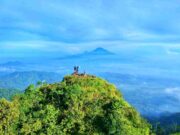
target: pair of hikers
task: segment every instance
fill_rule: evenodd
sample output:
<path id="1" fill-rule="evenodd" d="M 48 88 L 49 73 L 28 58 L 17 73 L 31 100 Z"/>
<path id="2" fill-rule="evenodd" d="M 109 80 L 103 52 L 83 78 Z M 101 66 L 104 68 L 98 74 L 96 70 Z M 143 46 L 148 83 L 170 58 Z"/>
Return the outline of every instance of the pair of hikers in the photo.
<path id="1" fill-rule="evenodd" d="M 85 76 L 87 74 L 85 72 L 81 74 L 79 74 L 79 66 L 74 66 L 74 71 L 73 75 Z"/>
<path id="2" fill-rule="evenodd" d="M 79 70 L 79 66 L 74 66 L 74 73 L 72 74 L 78 75 Z"/>

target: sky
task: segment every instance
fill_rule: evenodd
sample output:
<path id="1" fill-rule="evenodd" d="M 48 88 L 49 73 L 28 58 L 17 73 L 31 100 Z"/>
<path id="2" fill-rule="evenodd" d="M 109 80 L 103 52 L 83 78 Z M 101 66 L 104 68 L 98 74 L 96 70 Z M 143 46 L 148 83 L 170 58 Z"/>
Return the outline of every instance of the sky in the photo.
<path id="1" fill-rule="evenodd" d="M 61 54 L 74 54 L 86 50 L 95 48 L 100 46 L 108 49 L 112 51 L 117 52 L 123 49 L 127 50 L 141 46 L 150 48 L 156 46 L 172 50 L 177 53 L 180 53 L 180 0 L 102 0 L 31 0 L 27 1 L 23 0 L 0 0 L 0 57 L 32 55 L 48 53 Z"/>

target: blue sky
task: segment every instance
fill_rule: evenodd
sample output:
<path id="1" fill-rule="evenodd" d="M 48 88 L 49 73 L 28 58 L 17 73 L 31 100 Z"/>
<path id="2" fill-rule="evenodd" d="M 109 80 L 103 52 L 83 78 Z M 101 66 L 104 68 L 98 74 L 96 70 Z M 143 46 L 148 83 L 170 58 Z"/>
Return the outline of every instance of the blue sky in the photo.
<path id="1" fill-rule="evenodd" d="M 135 48 L 139 46 L 160 46 L 167 49 L 172 48 L 175 50 L 180 48 L 180 0 L 110 0 L 37 0 L 31 0 L 27 1 L 23 0 L 0 0 L 0 56 L 4 56 L 33 55 L 32 52 L 41 54 L 49 52 L 54 53 L 77 53 L 84 50 L 91 49 L 101 46 L 116 52 L 124 48 L 127 49 Z"/>

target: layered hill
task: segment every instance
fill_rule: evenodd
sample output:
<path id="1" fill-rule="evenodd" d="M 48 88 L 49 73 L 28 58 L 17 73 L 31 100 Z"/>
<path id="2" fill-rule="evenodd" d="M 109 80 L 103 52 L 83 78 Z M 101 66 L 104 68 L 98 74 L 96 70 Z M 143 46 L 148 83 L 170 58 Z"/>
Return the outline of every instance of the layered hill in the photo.
<path id="1" fill-rule="evenodd" d="M 115 86 L 100 78 L 94 76 L 88 75 L 73 75 L 64 77 L 61 83 L 47 84 L 40 84 L 37 88 L 32 85 L 27 88 L 24 94 L 16 96 L 12 102 L 9 102 L 5 100 L 0 100 L 0 109 L 1 113 L 0 118 L 0 134 L 44 134 L 53 135 L 57 134 L 64 135 L 130 135 L 150 135 L 150 126 L 139 114 L 133 107 L 124 100 L 120 92 L 116 88 Z"/>
<path id="2" fill-rule="evenodd" d="M 22 72 L 14 72 L 6 75 L 0 76 L 0 88 L 5 88 L 10 89 L 12 88 L 23 90 L 29 85 L 31 84 L 35 84 L 39 81 L 45 81 L 49 83 L 52 83 L 62 79 L 62 75 L 55 73 L 51 72 L 47 72 L 31 71 L 26 71 Z"/>

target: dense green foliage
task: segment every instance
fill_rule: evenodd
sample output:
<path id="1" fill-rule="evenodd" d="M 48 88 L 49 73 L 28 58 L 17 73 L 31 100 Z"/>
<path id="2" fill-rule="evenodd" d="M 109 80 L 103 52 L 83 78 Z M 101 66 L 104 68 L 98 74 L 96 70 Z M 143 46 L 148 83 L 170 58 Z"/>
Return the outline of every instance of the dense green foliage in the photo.
<path id="1" fill-rule="evenodd" d="M 180 131 L 179 133 L 170 134 L 173 135 L 180 135 Z"/>
<path id="2" fill-rule="evenodd" d="M 0 134 L 3 135 L 13 135 L 11 134 L 15 133 L 16 129 L 16 126 L 18 121 L 19 113 L 18 104 L 15 100 L 12 102 L 10 102 L 6 100 L 4 98 L 0 100 Z"/>
<path id="3" fill-rule="evenodd" d="M 0 134 L 6 133 L 9 134 L 19 134 L 26 135 L 30 134 L 53 135 L 59 134 L 60 135 L 106 135 L 106 134 L 113 135 L 150 135 L 150 126 L 144 119 L 140 117 L 139 113 L 124 100 L 120 92 L 116 89 L 114 85 L 110 84 L 104 80 L 93 76 L 66 76 L 62 82 L 53 84 L 40 84 L 39 86 L 35 87 L 32 85 L 28 87 L 25 91 L 25 93 L 14 97 L 13 101 L 9 102 L 4 99 L 0 100 Z"/>
<path id="4" fill-rule="evenodd" d="M 175 113 L 173 114 L 164 114 L 159 117 L 154 117 L 148 118 L 151 123 L 152 123 L 154 132 L 158 135 L 168 135 L 174 133 L 174 134 L 177 133 L 175 134 L 179 133 L 180 135 L 180 113 Z"/>

